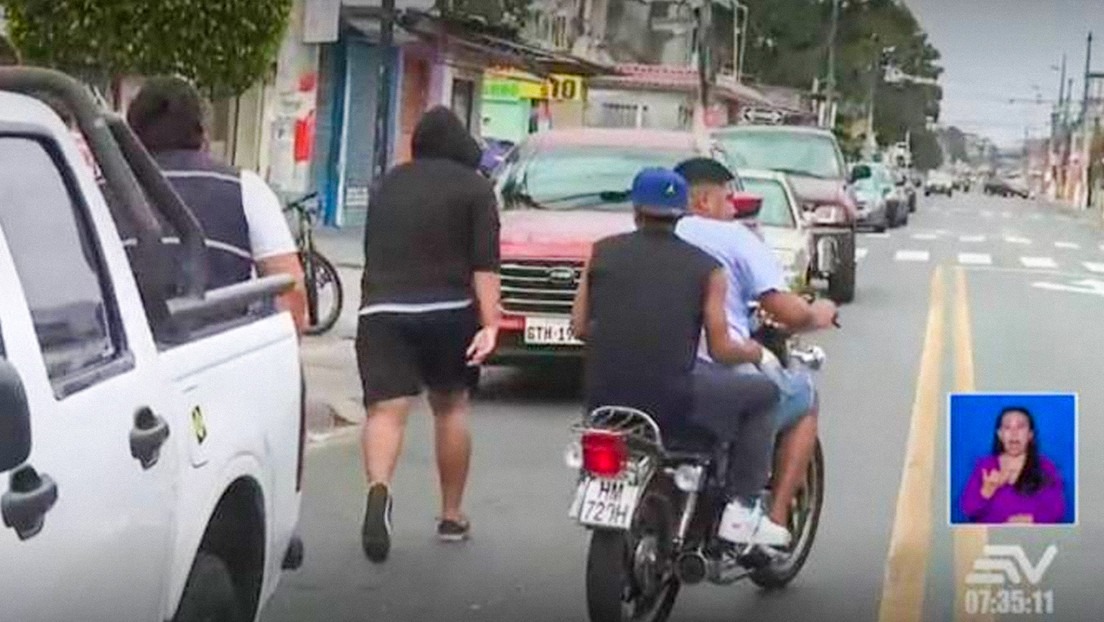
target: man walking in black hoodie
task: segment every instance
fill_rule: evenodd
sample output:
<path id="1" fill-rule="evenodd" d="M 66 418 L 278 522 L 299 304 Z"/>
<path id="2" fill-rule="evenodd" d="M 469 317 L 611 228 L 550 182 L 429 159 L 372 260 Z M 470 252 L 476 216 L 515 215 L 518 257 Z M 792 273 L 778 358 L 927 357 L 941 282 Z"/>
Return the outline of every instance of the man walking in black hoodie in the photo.
<path id="1" fill-rule="evenodd" d="M 361 539 L 366 556 L 375 563 L 385 561 L 390 550 L 392 499 L 390 485 L 401 448 L 406 421 L 413 398 L 426 389 L 435 422 L 436 451 L 442 499 L 437 535 L 444 541 L 466 540 L 470 526 L 460 508 L 472 450 L 468 428 L 469 392 L 478 376 L 478 367 L 496 346 L 499 318 L 499 222 L 492 184 L 477 172 L 481 156 L 480 147 L 450 110 L 439 106 L 427 112 L 416 127 L 412 141 L 413 160 L 389 170 L 372 193 L 365 231 L 365 264 L 356 348 L 367 413 L 362 442 L 369 489 Z"/>

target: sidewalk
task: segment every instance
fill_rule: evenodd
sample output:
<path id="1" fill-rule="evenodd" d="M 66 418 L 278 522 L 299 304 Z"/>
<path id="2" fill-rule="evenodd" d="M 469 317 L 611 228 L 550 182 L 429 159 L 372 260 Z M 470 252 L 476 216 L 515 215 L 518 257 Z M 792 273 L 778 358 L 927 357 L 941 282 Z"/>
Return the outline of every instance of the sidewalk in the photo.
<path id="1" fill-rule="evenodd" d="M 363 421 L 365 415 L 362 403 L 362 392 L 354 349 L 357 315 L 360 299 L 360 280 L 363 261 L 362 231 L 359 227 L 342 229 L 320 228 L 315 232 L 315 242 L 319 251 L 337 266 L 344 292 L 344 301 L 342 314 L 336 326 L 326 334 L 315 337 L 305 337 L 302 342 L 301 352 L 308 389 L 308 438 L 317 442 Z"/>

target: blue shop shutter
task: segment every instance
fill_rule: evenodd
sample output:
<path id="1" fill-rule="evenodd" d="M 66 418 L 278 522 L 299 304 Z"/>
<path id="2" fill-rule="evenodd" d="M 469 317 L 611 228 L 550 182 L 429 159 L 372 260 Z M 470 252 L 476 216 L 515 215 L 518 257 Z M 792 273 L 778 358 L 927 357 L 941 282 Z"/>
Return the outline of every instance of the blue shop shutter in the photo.
<path id="1" fill-rule="evenodd" d="M 345 195 L 345 226 L 357 226 L 363 223 L 367 200 L 368 190 L 371 184 L 375 141 L 375 122 L 378 94 L 380 90 L 378 84 L 381 55 L 378 47 L 362 40 L 349 39 L 347 51 L 349 86 L 347 143 Z"/>

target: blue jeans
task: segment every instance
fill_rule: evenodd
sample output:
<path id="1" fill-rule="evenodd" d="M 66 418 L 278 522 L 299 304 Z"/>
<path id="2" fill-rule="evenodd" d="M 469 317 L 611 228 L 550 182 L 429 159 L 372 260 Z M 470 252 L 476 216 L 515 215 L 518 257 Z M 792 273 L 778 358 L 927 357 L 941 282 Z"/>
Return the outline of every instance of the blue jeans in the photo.
<path id="1" fill-rule="evenodd" d="M 780 370 L 779 374 L 766 374 L 779 389 L 780 397 L 775 413 L 775 430 L 778 434 L 789 429 L 809 413 L 814 403 L 816 392 L 812 373 L 800 363 L 793 363 L 790 368 Z M 699 367 L 713 369 L 723 369 L 735 374 L 765 375 L 759 371 L 736 369 L 715 363 L 700 361 L 695 364 Z"/>

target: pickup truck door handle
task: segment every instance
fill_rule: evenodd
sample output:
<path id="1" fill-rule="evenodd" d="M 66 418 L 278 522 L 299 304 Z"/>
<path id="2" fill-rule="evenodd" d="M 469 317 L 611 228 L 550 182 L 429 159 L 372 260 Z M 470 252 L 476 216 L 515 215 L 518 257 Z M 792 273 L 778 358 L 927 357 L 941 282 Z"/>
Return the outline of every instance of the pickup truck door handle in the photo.
<path id="1" fill-rule="evenodd" d="M 46 514 L 56 502 L 58 495 L 56 483 L 47 475 L 37 473 L 33 467 L 24 465 L 11 473 L 9 488 L 0 498 L 0 513 L 5 526 L 14 529 L 20 540 L 26 540 L 38 534 L 43 528 Z"/>
<path id="2" fill-rule="evenodd" d="M 161 447 L 169 436 L 169 426 L 165 420 L 151 411 L 148 407 L 143 407 L 136 412 L 134 418 L 134 426 L 129 433 L 131 456 L 138 460 L 144 470 L 148 470 L 158 462 Z"/>

